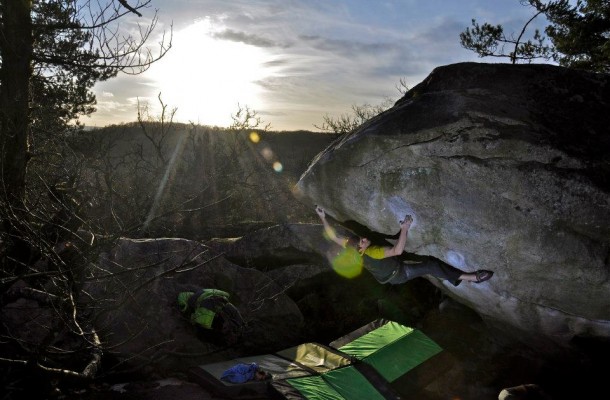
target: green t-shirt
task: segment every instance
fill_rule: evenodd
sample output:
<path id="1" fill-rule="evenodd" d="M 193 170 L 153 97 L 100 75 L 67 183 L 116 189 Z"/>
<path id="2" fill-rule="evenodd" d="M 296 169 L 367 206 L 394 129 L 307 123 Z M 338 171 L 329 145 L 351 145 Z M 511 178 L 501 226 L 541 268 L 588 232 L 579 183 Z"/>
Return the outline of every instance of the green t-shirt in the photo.
<path id="1" fill-rule="evenodd" d="M 383 284 L 388 283 L 399 273 L 401 264 L 397 257 L 385 257 L 385 247 L 376 245 L 372 245 L 365 249 L 363 266 L 374 276 L 376 280 Z"/>
<path id="2" fill-rule="evenodd" d="M 385 256 L 385 248 L 381 246 L 375 245 L 370 245 L 364 252 L 364 254 L 374 259 L 383 259 Z"/>
<path id="3" fill-rule="evenodd" d="M 329 259 L 334 270 L 340 275 L 347 278 L 353 278 L 359 275 L 364 267 L 374 275 L 376 279 L 383 283 L 396 273 L 396 265 L 395 260 L 388 260 L 380 264 L 378 263 L 365 263 L 365 259 L 364 255 L 371 259 L 380 260 L 385 259 L 385 247 L 374 245 L 369 246 L 362 255 L 355 246 L 349 245 L 349 238 L 343 242 L 343 250 L 332 255 Z"/>

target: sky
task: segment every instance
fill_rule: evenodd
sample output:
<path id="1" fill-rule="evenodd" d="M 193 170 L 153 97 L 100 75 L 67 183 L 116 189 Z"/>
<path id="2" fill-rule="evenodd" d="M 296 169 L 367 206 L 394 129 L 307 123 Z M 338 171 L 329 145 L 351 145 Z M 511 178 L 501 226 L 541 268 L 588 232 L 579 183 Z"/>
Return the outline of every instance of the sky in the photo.
<path id="1" fill-rule="evenodd" d="M 471 20 L 503 25 L 506 33 L 519 32 L 524 24 L 533 14 L 532 9 L 521 5 L 517 0 L 189 0 L 152 0 L 152 8 L 146 9 L 136 22 L 146 24 L 158 9 L 157 36 L 149 40 L 153 51 L 163 31 L 173 31 L 173 46 L 165 56 L 140 75 L 121 74 L 94 87 L 98 110 L 91 116 L 80 119 L 85 125 L 98 127 L 136 121 L 138 105 L 147 105 L 151 118 L 158 118 L 161 112 L 159 96 L 168 109 L 176 109 L 173 121 L 213 126 L 227 127 L 239 107 L 252 109 L 272 131 L 297 130 L 318 130 L 327 115 L 333 118 L 350 113 L 352 105 L 378 105 L 388 100 L 398 100 L 401 79 L 411 88 L 421 81 L 436 67 L 459 62 L 507 62 L 506 58 L 480 58 L 473 52 L 460 47 L 459 34 L 471 25 Z M 539 18 L 532 27 L 544 28 L 545 21 Z M 125 27 L 133 27 L 133 21 L 126 21 Z"/>

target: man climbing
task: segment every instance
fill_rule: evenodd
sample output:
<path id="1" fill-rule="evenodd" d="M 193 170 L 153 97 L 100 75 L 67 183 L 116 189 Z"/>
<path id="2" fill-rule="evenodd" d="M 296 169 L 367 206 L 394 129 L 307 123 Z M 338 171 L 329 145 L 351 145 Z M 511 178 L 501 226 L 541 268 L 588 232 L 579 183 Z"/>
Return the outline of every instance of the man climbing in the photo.
<path id="1" fill-rule="evenodd" d="M 425 261 L 417 263 L 406 263 L 397 258 L 403 253 L 407 238 L 408 231 L 413 220 L 409 214 L 400 223 L 400 235 L 394 246 L 384 246 L 372 245 L 370 239 L 366 237 L 359 237 L 358 243 L 345 237 L 338 236 L 334 228 L 328 223 L 324 209 L 316 205 L 316 212 L 322 221 L 326 235 L 329 239 L 348 251 L 339 253 L 336 258 L 342 258 L 341 263 L 345 265 L 345 258 L 349 259 L 350 263 L 362 265 L 366 269 L 381 283 L 400 284 L 412 279 L 425 275 L 430 275 L 450 282 L 457 287 L 462 280 L 479 283 L 489 280 L 493 275 L 493 271 L 485 270 L 478 270 L 474 272 L 467 273 L 452 266 L 431 258 Z"/>
<path id="2" fill-rule="evenodd" d="M 182 292 L 178 294 L 178 304 L 182 312 L 197 329 L 197 333 L 204 340 L 217 344 L 235 345 L 241 339 L 245 325 L 243 318 L 235 306 L 229 302 L 230 295 L 226 292 L 221 290 L 206 288 L 196 292 L 190 291 Z"/>

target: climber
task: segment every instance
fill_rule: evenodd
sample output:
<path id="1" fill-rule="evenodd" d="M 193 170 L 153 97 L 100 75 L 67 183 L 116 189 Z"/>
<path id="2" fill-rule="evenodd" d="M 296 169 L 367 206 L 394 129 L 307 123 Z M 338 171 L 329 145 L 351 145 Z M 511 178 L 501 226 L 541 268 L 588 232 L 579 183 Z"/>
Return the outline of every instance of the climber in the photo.
<path id="1" fill-rule="evenodd" d="M 243 318 L 235 306 L 229 302 L 229 294 L 222 290 L 206 288 L 195 292 L 191 291 L 182 292 L 178 294 L 178 305 L 183 313 L 196 328 L 198 334 L 203 340 L 218 344 L 234 345 L 238 343 L 242 337 L 245 325 Z"/>
<path id="2" fill-rule="evenodd" d="M 430 275 L 450 282 L 456 286 L 465 281 L 480 283 L 488 280 L 493 276 L 493 272 L 488 270 L 478 270 L 474 272 L 464 272 L 450 265 L 431 258 L 425 261 L 417 263 L 405 262 L 398 258 L 403 252 L 407 238 L 407 234 L 413 220 L 411 215 L 407 215 L 400 223 L 400 232 L 398 240 L 393 247 L 373 245 L 368 237 L 359 237 L 357 245 L 354 239 L 338 236 L 334 228 L 328 223 L 324 209 L 316 205 L 316 212 L 322 221 L 327 237 L 347 251 L 342 251 L 334 257 L 342 264 L 346 263 L 345 258 L 349 259 L 349 263 L 355 265 L 360 264 L 371 273 L 377 281 L 383 284 L 400 284 L 412 279 L 425 275 Z"/>

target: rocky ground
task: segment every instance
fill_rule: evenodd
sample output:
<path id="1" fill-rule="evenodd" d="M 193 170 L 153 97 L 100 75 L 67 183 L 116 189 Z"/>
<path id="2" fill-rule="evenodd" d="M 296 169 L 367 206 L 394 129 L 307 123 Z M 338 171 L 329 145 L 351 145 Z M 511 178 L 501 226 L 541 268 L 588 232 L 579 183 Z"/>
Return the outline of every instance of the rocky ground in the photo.
<path id="1" fill-rule="evenodd" d="M 428 296 L 429 303 L 423 308 L 421 304 L 414 308 L 412 318 L 420 312 L 419 318 L 411 320 L 410 325 L 424 331 L 453 356 L 455 362 L 449 370 L 423 389 L 418 398 L 428 400 L 461 399 L 497 399 L 502 389 L 528 384 L 537 384 L 544 392 L 545 396 L 530 393 L 516 399 L 556 399 L 597 398 L 592 394 L 601 390 L 603 380 L 598 380 L 604 372 L 603 356 L 610 354 L 610 346 L 595 343 L 594 352 L 582 345 L 579 351 L 557 348 L 549 343 L 536 343 L 545 348 L 534 348 L 526 343 L 522 343 L 507 330 L 488 325 L 473 311 L 441 295 L 434 286 L 422 279 L 392 290 L 400 291 L 412 289 L 407 286 L 417 287 L 418 296 Z M 189 382 L 185 375 L 178 374 L 164 379 L 135 381 L 129 383 L 97 384 L 63 398 L 99 400 L 120 399 L 192 400 L 199 399 L 222 400 L 195 383 Z M 401 318 L 405 316 L 396 304 L 380 301 L 375 306 L 380 317 Z M 323 342 L 333 329 L 320 333 L 319 341 Z"/>

